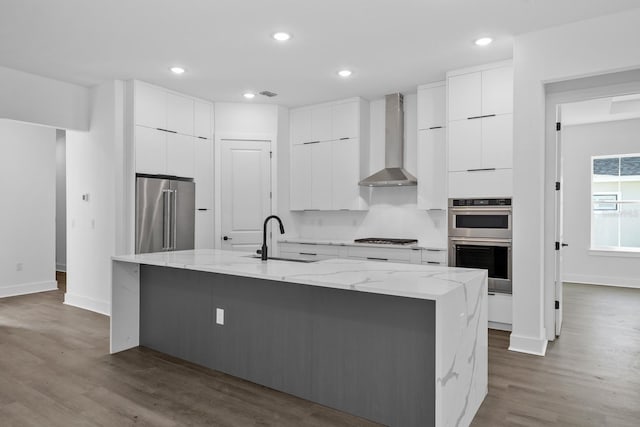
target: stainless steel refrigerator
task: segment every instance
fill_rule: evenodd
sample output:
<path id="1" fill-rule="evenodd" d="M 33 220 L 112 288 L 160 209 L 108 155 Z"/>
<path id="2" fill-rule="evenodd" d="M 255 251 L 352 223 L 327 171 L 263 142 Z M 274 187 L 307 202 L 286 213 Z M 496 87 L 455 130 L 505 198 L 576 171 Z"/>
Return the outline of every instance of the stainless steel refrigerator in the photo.
<path id="1" fill-rule="evenodd" d="M 160 177 L 138 176 L 136 180 L 136 230 L 135 253 L 144 253 L 193 249 L 194 245 L 195 221 L 195 183 L 188 180 Z"/>

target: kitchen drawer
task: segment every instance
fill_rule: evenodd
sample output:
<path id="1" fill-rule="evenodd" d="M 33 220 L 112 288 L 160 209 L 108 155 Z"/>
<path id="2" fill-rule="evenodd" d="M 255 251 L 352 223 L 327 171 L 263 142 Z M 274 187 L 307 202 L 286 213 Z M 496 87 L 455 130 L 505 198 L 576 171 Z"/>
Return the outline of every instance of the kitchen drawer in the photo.
<path id="1" fill-rule="evenodd" d="M 307 260 L 314 260 L 335 259 L 337 256 L 319 254 L 312 252 L 288 252 L 280 249 L 279 257 L 284 258 L 296 259 Z"/>
<path id="2" fill-rule="evenodd" d="M 348 257 L 356 259 L 366 259 L 376 261 L 405 262 L 409 264 L 412 260 L 412 248 L 388 248 L 366 247 L 354 247 L 348 247 Z"/>
<path id="3" fill-rule="evenodd" d="M 446 265 L 446 250 L 426 249 L 422 249 L 422 256 L 421 260 L 423 264 L 433 264 Z"/>
<path id="4" fill-rule="evenodd" d="M 330 245 L 319 244 L 293 243 L 280 242 L 279 245 L 280 252 L 306 254 L 328 256 L 326 257 L 333 258 L 338 257 L 339 247 Z"/>
<path id="5" fill-rule="evenodd" d="M 511 325 L 512 321 L 512 295 L 508 294 L 502 294 L 498 293 L 492 294 L 490 293 L 488 297 L 488 321 Z"/>

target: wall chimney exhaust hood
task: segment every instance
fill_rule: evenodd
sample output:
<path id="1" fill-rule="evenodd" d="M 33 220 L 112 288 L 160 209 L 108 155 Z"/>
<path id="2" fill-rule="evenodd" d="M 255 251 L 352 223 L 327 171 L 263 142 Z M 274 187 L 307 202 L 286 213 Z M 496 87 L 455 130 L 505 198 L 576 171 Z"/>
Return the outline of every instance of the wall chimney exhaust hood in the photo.
<path id="1" fill-rule="evenodd" d="M 403 167 L 404 145 L 404 126 L 403 95 L 398 93 L 385 96 L 385 168 L 366 178 L 359 182 L 359 186 L 380 187 L 405 186 L 413 186 L 417 185 L 417 181 L 415 177 L 406 171 Z"/>

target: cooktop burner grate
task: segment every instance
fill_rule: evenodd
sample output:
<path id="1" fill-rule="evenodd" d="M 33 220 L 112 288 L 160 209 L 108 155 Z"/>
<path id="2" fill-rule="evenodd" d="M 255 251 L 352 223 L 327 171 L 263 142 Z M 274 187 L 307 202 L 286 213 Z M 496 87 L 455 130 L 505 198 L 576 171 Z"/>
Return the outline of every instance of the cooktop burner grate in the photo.
<path id="1" fill-rule="evenodd" d="M 418 241 L 415 239 L 404 239 L 382 238 L 362 238 L 360 239 L 355 239 L 355 243 L 381 244 L 398 245 L 408 245 L 417 244 Z"/>

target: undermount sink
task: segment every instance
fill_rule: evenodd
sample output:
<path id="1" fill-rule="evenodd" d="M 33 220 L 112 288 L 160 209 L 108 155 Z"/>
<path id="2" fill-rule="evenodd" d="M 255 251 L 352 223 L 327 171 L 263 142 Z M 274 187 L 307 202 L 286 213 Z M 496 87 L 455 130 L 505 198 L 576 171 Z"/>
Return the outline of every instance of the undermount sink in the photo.
<path id="1" fill-rule="evenodd" d="M 278 257 L 269 257 L 268 260 L 283 261 L 293 262 L 306 263 L 312 263 L 317 261 L 318 260 L 297 259 Z M 248 257 L 254 258 L 257 259 L 261 259 L 261 255 L 249 255 Z"/>

